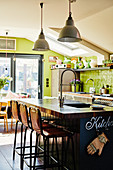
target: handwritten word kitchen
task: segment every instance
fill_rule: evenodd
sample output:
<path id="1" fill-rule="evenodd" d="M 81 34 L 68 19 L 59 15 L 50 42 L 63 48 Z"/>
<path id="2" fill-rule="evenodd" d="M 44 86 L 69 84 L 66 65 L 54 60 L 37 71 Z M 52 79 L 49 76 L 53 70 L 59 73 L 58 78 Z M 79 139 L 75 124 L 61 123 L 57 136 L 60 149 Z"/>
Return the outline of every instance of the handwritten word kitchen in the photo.
<path id="1" fill-rule="evenodd" d="M 96 128 L 96 130 L 101 129 L 99 128 L 103 128 L 107 129 L 108 127 L 112 127 L 113 125 L 113 120 L 111 120 L 111 116 L 107 117 L 106 119 L 101 116 L 97 117 L 92 117 L 90 121 L 87 122 L 85 126 L 86 130 L 90 130 L 94 128 Z"/>

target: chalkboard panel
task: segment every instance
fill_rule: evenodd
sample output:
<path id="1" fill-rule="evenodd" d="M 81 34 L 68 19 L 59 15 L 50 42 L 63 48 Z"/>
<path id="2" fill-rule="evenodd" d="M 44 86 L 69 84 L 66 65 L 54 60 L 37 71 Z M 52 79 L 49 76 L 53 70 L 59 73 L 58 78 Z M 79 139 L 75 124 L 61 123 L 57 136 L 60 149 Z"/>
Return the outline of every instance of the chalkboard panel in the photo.
<path id="1" fill-rule="evenodd" d="M 112 170 L 113 168 L 113 116 L 98 116 L 100 117 L 84 118 L 80 119 L 80 166 L 79 164 L 80 170 Z M 101 155 L 99 157 L 97 152 L 93 155 L 89 155 L 87 152 L 87 147 L 90 143 L 93 140 L 97 137 L 97 133 L 99 130 L 100 134 L 102 132 L 104 132 L 110 141 L 106 143 L 104 147 Z"/>

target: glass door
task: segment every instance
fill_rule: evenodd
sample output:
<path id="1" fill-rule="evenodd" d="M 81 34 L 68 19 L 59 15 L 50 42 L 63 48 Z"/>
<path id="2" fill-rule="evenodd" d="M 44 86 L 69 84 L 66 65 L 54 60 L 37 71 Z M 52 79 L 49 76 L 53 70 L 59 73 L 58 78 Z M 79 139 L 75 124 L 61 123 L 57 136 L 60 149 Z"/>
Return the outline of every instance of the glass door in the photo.
<path id="1" fill-rule="evenodd" d="M 40 72 L 40 68 L 42 68 L 40 64 L 40 58 L 16 58 L 16 62 L 15 67 L 16 67 L 15 78 L 16 90 L 15 88 L 16 93 L 22 93 L 20 94 L 24 93 L 22 94 L 26 93 L 28 94 L 33 98 L 37 98 L 37 99 L 42 97 L 42 77 L 40 80 L 40 76 L 41 78 L 42 76 Z M 40 94 L 41 92 L 41 96 Z"/>

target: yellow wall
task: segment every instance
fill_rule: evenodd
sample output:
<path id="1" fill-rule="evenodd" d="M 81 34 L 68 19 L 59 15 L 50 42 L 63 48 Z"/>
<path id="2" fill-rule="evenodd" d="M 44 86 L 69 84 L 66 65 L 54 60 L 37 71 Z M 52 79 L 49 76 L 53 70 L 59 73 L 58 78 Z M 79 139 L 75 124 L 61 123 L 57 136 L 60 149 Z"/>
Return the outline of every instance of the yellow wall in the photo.
<path id="1" fill-rule="evenodd" d="M 52 62 L 50 62 L 48 61 L 48 57 L 51 56 L 56 56 L 63 61 L 64 59 L 65 58 L 61 55 L 55 52 L 50 50 L 50 51 L 41 52 L 35 51 L 32 50 L 34 42 L 33 42 L 29 40 L 24 38 L 19 38 L 11 37 L 8 39 L 16 39 L 16 51 L 13 51 L 7 50 L 7 53 L 16 53 L 31 54 L 39 54 L 44 55 L 44 60 L 45 58 L 44 65 L 44 77 L 43 75 L 44 79 L 43 78 L 44 82 L 44 94 L 42 95 L 47 96 L 51 96 L 51 72 L 50 65 L 52 64 L 56 64 Z M 49 87 L 46 87 L 46 78 L 49 78 Z M 6 53 L 6 49 L 5 51 L 1 50 L 0 51 L 1 53 L 4 52 Z M 0 38 L 4 38 L 5 37 L 0 37 Z"/>

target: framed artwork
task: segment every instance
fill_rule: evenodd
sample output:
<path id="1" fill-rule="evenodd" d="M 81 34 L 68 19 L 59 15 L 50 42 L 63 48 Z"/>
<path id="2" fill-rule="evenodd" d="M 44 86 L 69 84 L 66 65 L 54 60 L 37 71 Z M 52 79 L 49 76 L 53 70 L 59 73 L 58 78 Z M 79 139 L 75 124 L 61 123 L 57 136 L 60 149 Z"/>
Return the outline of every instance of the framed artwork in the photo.
<path id="1" fill-rule="evenodd" d="M 49 56 L 49 62 L 55 62 L 59 59 L 58 58 L 57 56 Z"/>

